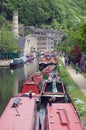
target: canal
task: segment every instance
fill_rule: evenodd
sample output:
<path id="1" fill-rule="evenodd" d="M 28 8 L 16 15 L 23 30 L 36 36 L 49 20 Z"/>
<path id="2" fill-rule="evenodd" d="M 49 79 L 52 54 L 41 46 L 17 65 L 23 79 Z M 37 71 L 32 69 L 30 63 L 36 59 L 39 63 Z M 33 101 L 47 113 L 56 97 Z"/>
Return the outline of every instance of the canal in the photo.
<path id="1" fill-rule="evenodd" d="M 14 69 L 16 70 L 12 70 L 9 68 L 0 68 L 0 115 L 1 115 L 7 104 L 10 98 L 14 96 L 18 96 L 16 95 L 20 92 L 22 85 L 26 79 L 31 75 L 29 74 L 36 72 L 34 71 L 38 71 L 38 59 L 33 59 L 35 60 L 31 63 L 27 63 L 23 66 L 25 67 Z"/>

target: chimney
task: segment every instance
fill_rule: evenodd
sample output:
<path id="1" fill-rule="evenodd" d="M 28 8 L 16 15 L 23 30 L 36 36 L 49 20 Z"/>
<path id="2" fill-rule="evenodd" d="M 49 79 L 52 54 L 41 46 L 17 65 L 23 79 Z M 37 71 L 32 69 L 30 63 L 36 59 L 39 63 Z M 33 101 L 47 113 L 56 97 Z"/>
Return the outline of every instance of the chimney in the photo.
<path id="1" fill-rule="evenodd" d="M 17 39 L 18 37 L 18 12 L 19 11 L 15 10 L 13 12 L 13 27 L 12 25 L 13 32 Z"/>

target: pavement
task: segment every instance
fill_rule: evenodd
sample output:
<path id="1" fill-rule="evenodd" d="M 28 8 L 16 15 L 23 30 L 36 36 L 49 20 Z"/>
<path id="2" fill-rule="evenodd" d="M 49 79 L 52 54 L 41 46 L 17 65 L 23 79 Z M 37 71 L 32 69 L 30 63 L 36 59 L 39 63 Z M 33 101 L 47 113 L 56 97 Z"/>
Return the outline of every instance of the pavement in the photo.
<path id="1" fill-rule="evenodd" d="M 80 73 L 78 72 L 76 75 L 76 70 L 70 65 L 68 66 L 66 66 L 66 68 L 72 78 L 79 87 L 85 96 L 86 96 L 86 77 Z M 64 57 L 59 58 L 61 59 L 64 65 L 65 65 L 64 58 Z"/>

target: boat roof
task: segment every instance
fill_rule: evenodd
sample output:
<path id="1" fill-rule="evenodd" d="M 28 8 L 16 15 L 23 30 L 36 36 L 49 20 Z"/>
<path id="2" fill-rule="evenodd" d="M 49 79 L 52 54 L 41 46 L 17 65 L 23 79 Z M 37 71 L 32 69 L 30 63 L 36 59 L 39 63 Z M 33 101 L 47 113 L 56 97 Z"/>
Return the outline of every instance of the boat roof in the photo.
<path id="1" fill-rule="evenodd" d="M 55 104 L 53 102 L 51 106 L 47 106 L 48 116 L 49 130 L 58 130 L 56 129 L 61 130 L 84 130 L 84 128 L 83 128 L 79 118 L 72 104 L 70 103 L 59 103 Z"/>
<path id="2" fill-rule="evenodd" d="M 30 85 L 26 84 L 24 86 L 23 84 L 22 91 L 20 92 L 25 93 L 31 91 L 33 92 L 31 93 L 38 94 L 40 93 L 40 88 L 38 88 L 38 85 L 34 84 L 28 84 Z"/>
<path id="3" fill-rule="evenodd" d="M 37 86 L 42 78 L 42 73 L 40 72 L 36 72 L 32 74 L 24 83 L 24 86 L 26 84 L 31 85 L 29 84 L 33 85 L 36 84 Z M 33 77 L 33 81 L 32 79 Z"/>
<path id="4" fill-rule="evenodd" d="M 19 97 L 19 99 L 21 103 L 16 107 L 12 107 L 14 102 L 16 99 L 17 98 L 11 98 L 2 115 L 1 114 L 0 123 L 0 130 L 33 130 L 33 124 L 34 114 L 35 102 L 35 98 Z"/>
<path id="5" fill-rule="evenodd" d="M 21 92 L 24 93 L 31 91 L 30 90 L 34 93 L 39 94 L 40 93 L 40 89 L 39 84 L 40 83 L 42 78 L 42 74 L 38 72 L 36 72 L 30 76 L 30 78 L 25 81 L 22 87 L 22 88 Z"/>

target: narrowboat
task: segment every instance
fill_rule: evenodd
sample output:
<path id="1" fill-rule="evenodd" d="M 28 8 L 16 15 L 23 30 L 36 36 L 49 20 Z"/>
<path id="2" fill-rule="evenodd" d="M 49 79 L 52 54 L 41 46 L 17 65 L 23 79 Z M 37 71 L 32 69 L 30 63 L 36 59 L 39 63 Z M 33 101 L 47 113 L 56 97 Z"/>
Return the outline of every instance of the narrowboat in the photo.
<path id="1" fill-rule="evenodd" d="M 6 107 L 1 116 L 0 121 L 0 130 L 39 130 L 39 115 L 37 109 L 36 99 L 33 96 L 32 98 L 26 97 L 20 96 L 22 97 L 14 97 L 10 99 Z"/>
<path id="2" fill-rule="evenodd" d="M 32 91 L 32 93 L 36 94 L 40 94 L 42 87 L 42 73 L 40 72 L 36 72 L 34 73 L 26 80 L 22 86 L 21 93 L 26 93 L 30 91 Z"/>
<path id="3" fill-rule="evenodd" d="M 54 64 L 52 65 L 57 65 L 57 58 L 55 57 L 51 57 L 51 59 L 49 61 L 49 65 Z"/>
<path id="4" fill-rule="evenodd" d="M 24 61 L 23 58 L 14 58 L 10 64 L 10 68 L 12 69 L 22 67 L 24 65 Z"/>
<path id="5" fill-rule="evenodd" d="M 43 83 L 43 88 L 41 94 L 41 101 L 46 103 L 49 102 L 66 102 L 67 98 L 67 97 L 64 85 L 63 85 L 62 81 L 58 80 L 57 80 L 53 78 L 53 79 L 44 80 L 46 81 Z"/>
<path id="6" fill-rule="evenodd" d="M 45 68 L 47 66 L 48 66 L 49 59 L 45 57 L 43 57 L 39 62 L 39 70 L 41 70 Z"/>
<path id="7" fill-rule="evenodd" d="M 47 105 L 46 119 L 45 123 L 46 121 L 46 126 L 45 130 L 84 130 L 84 129 L 83 127 L 80 119 L 77 112 L 74 107 L 71 103 L 53 103 L 49 105 Z"/>
<path id="8" fill-rule="evenodd" d="M 43 69 L 42 72 L 43 74 L 47 74 L 47 75 L 52 72 L 53 72 L 53 71 L 56 66 L 54 65 L 49 65 Z"/>

